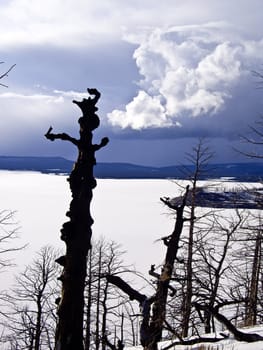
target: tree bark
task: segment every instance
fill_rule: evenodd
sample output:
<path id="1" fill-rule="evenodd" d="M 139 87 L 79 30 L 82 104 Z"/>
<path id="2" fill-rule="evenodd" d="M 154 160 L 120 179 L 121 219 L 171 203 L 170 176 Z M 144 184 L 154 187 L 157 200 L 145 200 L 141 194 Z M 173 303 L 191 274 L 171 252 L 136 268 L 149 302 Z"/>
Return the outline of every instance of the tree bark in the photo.
<path id="1" fill-rule="evenodd" d="M 97 287 L 96 306 L 96 313 L 95 332 L 95 350 L 99 350 L 100 342 L 100 315 L 101 317 L 100 309 L 100 305 L 101 299 L 100 301 L 101 293 L 101 279 L 102 259 L 102 248 L 101 245 L 99 249 L 98 264 L 98 274 Z"/>
<path id="2" fill-rule="evenodd" d="M 257 320 L 257 314 L 258 292 L 258 287 L 260 271 L 261 263 L 261 242 L 262 238 L 261 236 L 261 232 L 260 231 L 257 235 L 255 243 L 254 251 L 253 262 L 250 287 L 248 301 L 246 316 L 245 324 L 248 326 L 255 325 Z"/>
<path id="3" fill-rule="evenodd" d="M 90 346 L 91 334 L 91 315 L 92 295 L 92 291 L 91 293 L 92 285 L 92 256 L 91 251 L 92 253 L 92 249 L 91 247 L 89 254 L 89 267 L 88 271 L 89 271 L 87 287 L 87 297 L 86 316 L 86 325 L 85 329 L 86 335 L 85 333 L 84 348 L 85 350 L 89 350 Z"/>
<path id="4" fill-rule="evenodd" d="M 83 116 L 79 118 L 78 122 L 80 126 L 80 138 L 76 139 L 65 133 L 59 134 L 53 134 L 51 126 L 46 134 L 46 138 L 52 141 L 58 139 L 68 141 L 74 144 L 78 149 L 78 158 L 68 180 L 72 194 L 72 198 L 69 211 L 66 214 L 70 220 L 64 224 L 61 230 L 61 239 L 66 243 L 66 251 L 65 258 L 63 263 L 64 267 L 63 272 L 60 278 L 62 282 L 62 291 L 61 300 L 58 307 L 58 323 L 56 335 L 56 350 L 83 350 L 83 324 L 84 302 L 84 292 L 86 272 L 86 265 L 87 255 L 90 248 L 90 244 L 92 232 L 91 228 L 93 221 L 90 211 L 90 206 L 92 198 L 92 191 L 96 186 L 96 181 L 93 175 L 93 168 L 96 163 L 95 152 L 108 143 L 108 138 L 103 138 L 100 144 L 92 144 L 93 135 L 92 131 L 99 126 L 99 118 L 95 113 L 97 110 L 96 104 L 100 97 L 100 93 L 95 89 L 88 89 L 89 94 L 94 96 L 94 98 L 83 99 L 81 102 L 73 101 L 82 110 Z"/>
<path id="5" fill-rule="evenodd" d="M 182 330 L 182 337 L 188 337 L 189 325 L 190 319 L 192 306 L 191 304 L 193 293 L 193 249 L 194 231 L 195 209 L 196 182 L 194 181 L 191 195 L 192 197 L 191 201 L 190 218 L 189 236 L 188 245 L 187 260 L 186 273 L 187 271 L 186 278 L 186 289 L 185 296 L 183 302 L 183 309 Z"/>

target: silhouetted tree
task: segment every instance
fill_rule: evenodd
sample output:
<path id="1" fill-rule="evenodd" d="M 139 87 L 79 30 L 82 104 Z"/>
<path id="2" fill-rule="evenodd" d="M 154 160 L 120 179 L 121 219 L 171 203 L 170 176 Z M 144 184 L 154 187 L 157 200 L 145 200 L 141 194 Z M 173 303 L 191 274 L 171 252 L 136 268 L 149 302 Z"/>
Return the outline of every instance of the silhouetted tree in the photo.
<path id="1" fill-rule="evenodd" d="M 231 270 L 232 274 L 232 279 L 234 282 L 234 286 L 232 289 L 232 293 L 236 299 L 244 299 L 244 303 L 237 306 L 236 317 L 239 325 L 243 325 L 248 326 L 255 325 L 262 320 L 262 312 L 263 308 L 262 299 L 262 278 L 263 274 L 262 257 L 262 218 L 259 213 L 258 217 L 251 213 L 243 228 L 243 231 L 241 232 L 236 240 L 239 248 L 234 252 L 235 262 L 232 266 Z"/>
<path id="2" fill-rule="evenodd" d="M 52 141 L 56 139 L 68 141 L 77 147 L 78 151 L 78 158 L 68 179 L 72 195 L 72 199 L 70 204 L 70 208 L 67 214 L 69 221 L 64 223 L 61 233 L 61 239 L 66 243 L 66 254 L 57 260 L 63 267 L 63 272 L 61 276 L 62 288 L 61 300 L 58 306 L 58 325 L 56 335 L 56 350 L 83 350 L 83 324 L 84 302 L 84 293 L 87 263 L 87 257 L 91 244 L 92 227 L 93 221 L 90 211 L 90 206 L 93 194 L 92 192 L 96 185 L 96 181 L 93 174 L 93 168 L 96 163 L 95 152 L 108 144 L 108 138 L 103 138 L 99 144 L 92 144 L 93 132 L 99 126 L 100 122 L 99 118 L 95 112 L 99 109 L 95 106 L 100 97 L 100 93 L 95 89 L 88 89 L 88 93 L 94 96 L 94 98 L 83 99 L 81 102 L 73 101 L 81 110 L 83 114 L 78 121 L 80 128 L 79 133 L 81 138 L 77 139 L 72 137 L 65 133 L 57 134 L 52 133 L 52 128 L 51 126 L 46 134 L 46 138 Z"/>
<path id="3" fill-rule="evenodd" d="M 255 325 L 257 324 L 259 304 L 259 295 L 263 295 L 259 293 L 260 287 L 262 280 L 262 237 L 263 233 L 262 224 L 262 220 L 260 220 L 260 226 L 255 230 L 256 234 L 254 238 L 254 245 L 251 253 L 252 257 L 252 265 L 251 274 L 250 287 L 248 297 L 247 309 L 246 316 L 246 320 L 245 324 L 248 326 Z M 262 305 L 261 310 L 262 312 Z"/>
<path id="4" fill-rule="evenodd" d="M 230 295 L 229 290 L 234 286 L 229 284 L 231 283 L 229 278 L 232 273 L 231 269 L 233 262 L 233 253 L 237 248 L 235 245 L 235 241 L 237 233 L 241 228 L 246 219 L 246 214 L 236 211 L 235 215 L 224 218 L 216 213 L 214 214 L 213 225 L 212 229 L 204 235 L 198 240 L 195 273 L 195 277 L 198 283 L 196 294 L 198 302 L 206 303 L 209 307 L 213 308 L 215 304 L 225 300 Z M 216 330 L 211 313 L 204 313 L 203 320 L 205 327 L 205 332 L 210 333 Z M 225 283 L 227 279 L 229 282 Z"/>
<path id="5" fill-rule="evenodd" d="M 194 233 L 197 219 L 196 215 L 196 211 L 197 201 L 196 199 L 198 190 L 198 181 L 207 176 L 209 171 L 210 171 L 209 162 L 213 156 L 213 154 L 210 149 L 205 139 L 199 139 L 196 145 L 193 147 L 192 152 L 187 154 L 186 157 L 187 161 L 193 166 L 193 170 L 189 170 L 189 167 L 185 168 L 184 171 L 186 176 L 191 182 L 191 190 L 188 196 L 189 200 L 190 213 L 189 218 L 189 228 L 187 240 L 187 251 L 186 274 L 186 279 L 185 290 L 182 305 L 182 336 L 187 338 L 189 329 L 189 325 L 192 307 L 193 287 L 193 267 L 194 245 Z"/>
<path id="6" fill-rule="evenodd" d="M 7 319 L 5 325 L 8 332 L 3 339 L 10 344 L 16 344 L 16 349 L 26 349 L 30 350 L 53 349 L 56 324 L 56 313 L 55 300 L 59 292 L 56 276 L 58 272 L 58 267 L 54 260 L 58 252 L 50 246 L 44 246 L 37 254 L 37 256 L 30 265 L 27 266 L 24 271 L 17 276 L 14 288 L 7 294 L 6 299 L 9 305 L 6 313 Z"/>
<path id="7" fill-rule="evenodd" d="M 131 286 L 118 276 L 110 275 L 106 276 L 108 281 L 118 287 L 129 296 L 131 300 L 137 300 L 141 306 L 142 318 L 140 329 L 140 341 L 145 350 L 157 350 L 158 346 L 158 342 L 162 339 L 162 332 L 165 324 L 166 312 L 166 307 L 169 289 L 171 288 L 170 284 L 179 247 L 180 238 L 185 220 L 184 213 L 189 188 L 188 186 L 183 196 L 182 196 L 180 201 L 173 202 L 169 197 L 161 198 L 161 201 L 176 214 L 175 224 L 173 232 L 167 237 L 163 241 L 167 248 L 164 262 L 160 274 L 155 271 L 154 265 L 152 265 L 151 272 L 157 279 L 156 293 L 150 298 L 134 289 Z"/>
<path id="8" fill-rule="evenodd" d="M 107 241 L 102 238 L 100 240 L 92 242 L 92 248 L 89 252 L 87 278 L 86 285 L 85 330 L 85 350 L 90 348 L 99 349 L 105 349 L 108 340 L 115 345 L 117 336 L 123 342 L 123 336 L 124 330 L 121 330 L 121 319 L 124 319 L 126 315 L 124 314 L 126 303 L 128 303 L 128 298 L 121 293 L 119 289 L 109 283 L 105 276 L 109 274 L 116 275 L 136 272 L 130 267 L 124 265 L 122 258 L 124 252 L 120 250 L 120 246 L 116 243 L 112 241 Z M 129 340 L 125 337 L 127 341 Z"/>

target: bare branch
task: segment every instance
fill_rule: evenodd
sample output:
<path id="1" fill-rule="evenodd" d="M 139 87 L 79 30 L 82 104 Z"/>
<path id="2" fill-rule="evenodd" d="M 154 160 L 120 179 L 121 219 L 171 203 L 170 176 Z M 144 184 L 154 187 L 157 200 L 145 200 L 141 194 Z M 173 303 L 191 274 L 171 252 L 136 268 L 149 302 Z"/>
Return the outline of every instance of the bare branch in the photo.
<path id="1" fill-rule="evenodd" d="M 227 328 L 234 336 L 238 341 L 253 342 L 258 341 L 262 341 L 263 337 L 258 334 L 254 333 L 245 333 L 238 330 L 225 316 L 218 312 L 218 308 L 216 307 L 212 307 L 205 304 L 203 305 L 196 302 L 192 304 L 197 308 L 195 309 L 203 310 L 211 314 L 220 322 L 224 324 Z"/>
<path id="2" fill-rule="evenodd" d="M 135 300 L 139 302 L 141 304 L 147 299 L 146 295 L 140 293 L 134 289 L 127 283 L 124 280 L 117 276 L 107 274 L 105 276 L 108 282 L 116 286 L 129 296 L 130 300 Z"/>
<path id="3" fill-rule="evenodd" d="M 15 64 L 13 64 L 6 72 L 1 75 L 0 76 L 0 80 L 4 78 L 5 77 L 7 77 L 9 72 L 17 65 Z M 0 85 L 4 87 L 8 87 L 8 86 L 2 83 L 0 83 Z M 1 64 L 5 62 L 0 62 L 0 64 Z"/>
<path id="4" fill-rule="evenodd" d="M 53 130 L 52 126 L 50 126 L 50 127 L 45 135 L 46 138 L 52 141 L 54 141 L 56 139 L 64 140 L 65 141 L 69 141 L 75 145 L 78 146 L 79 142 L 78 140 L 72 137 L 65 133 L 55 134 L 50 132 Z"/>

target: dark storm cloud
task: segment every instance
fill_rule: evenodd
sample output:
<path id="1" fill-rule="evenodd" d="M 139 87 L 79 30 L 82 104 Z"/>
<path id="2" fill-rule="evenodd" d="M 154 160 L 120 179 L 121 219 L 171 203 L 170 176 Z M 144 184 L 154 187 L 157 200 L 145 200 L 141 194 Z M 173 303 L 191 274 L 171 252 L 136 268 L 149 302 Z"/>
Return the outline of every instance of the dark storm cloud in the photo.
<path id="1" fill-rule="evenodd" d="M 95 140 L 107 135 L 111 140 L 109 146 L 97 156 L 104 161 L 128 161 L 151 164 L 172 163 L 175 155 L 178 159 L 196 138 L 202 136 L 213 138 L 213 143 L 225 157 L 234 157 L 227 148 L 233 140 L 238 140 L 238 134 L 246 132 L 246 128 L 262 111 L 260 91 L 256 91 L 250 71 L 259 67 L 262 62 L 263 48 L 261 18 L 262 4 L 260 0 L 245 1 L 240 0 L 213 2 L 207 0 L 181 1 L 165 0 L 161 2 L 143 1 L 106 0 L 102 2 L 48 0 L 44 1 L 12 0 L 0 3 L 0 20 L 1 60 L 11 64 L 16 63 L 16 67 L 6 80 L 9 89 L 0 91 L 1 114 L 0 128 L 5 131 L 0 140 L 0 154 L 61 155 L 72 159 L 75 155 L 74 147 L 61 142 L 48 143 L 43 136 L 50 124 L 54 127 L 54 132 L 65 131 L 77 137 L 78 127 L 76 121 L 80 112 L 72 103 L 72 99 L 83 99 L 87 87 L 97 87 L 103 94 L 98 106 L 102 125 L 95 133 Z"/>
<path id="2" fill-rule="evenodd" d="M 133 80 L 139 77 L 135 63 L 132 57 L 135 46 L 124 42 L 109 42 L 101 47 L 96 47 L 80 48 L 58 47 L 49 45 L 29 46 L 2 53 L 3 59 L 7 62 L 15 62 L 17 65 L 14 73 L 9 75 L 9 85 L 13 90 L 15 85 L 22 89 L 34 89 L 39 93 L 37 87 L 41 87 L 49 91 L 55 90 L 69 91 L 74 89 L 76 91 L 85 91 L 88 86 L 96 86 L 104 92 L 112 95 L 112 100 L 116 99 L 119 105 L 124 97 L 130 97 L 134 86 Z"/>

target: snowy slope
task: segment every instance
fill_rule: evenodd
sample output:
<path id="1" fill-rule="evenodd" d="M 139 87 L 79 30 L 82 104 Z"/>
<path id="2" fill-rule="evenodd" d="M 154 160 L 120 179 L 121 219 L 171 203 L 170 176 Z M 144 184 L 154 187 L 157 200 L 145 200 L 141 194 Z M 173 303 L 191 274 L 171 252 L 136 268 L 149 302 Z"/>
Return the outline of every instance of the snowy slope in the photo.
<path id="1" fill-rule="evenodd" d="M 214 342 L 206 343 L 200 343 L 192 345 L 176 345 L 168 350 L 263 350 L 263 341 L 256 342 L 252 343 L 243 342 L 239 342 L 234 339 L 231 334 L 228 338 L 215 343 Z M 263 324 L 258 326 L 240 329 L 241 331 L 249 333 L 255 333 L 259 334 L 263 337 Z M 166 341 L 159 343 L 159 350 L 164 349 L 172 343 L 171 341 Z M 130 348 L 125 347 L 125 349 L 134 350 L 138 350 L 142 349 L 141 345 L 136 347 L 128 347 Z M 215 334 L 209 334 L 205 335 L 210 338 L 214 337 Z M 223 333 L 227 335 L 227 331 Z M 216 335 L 218 338 L 221 335 Z M 176 340 L 172 341 L 175 342 Z"/>

